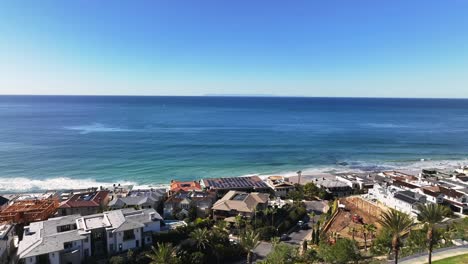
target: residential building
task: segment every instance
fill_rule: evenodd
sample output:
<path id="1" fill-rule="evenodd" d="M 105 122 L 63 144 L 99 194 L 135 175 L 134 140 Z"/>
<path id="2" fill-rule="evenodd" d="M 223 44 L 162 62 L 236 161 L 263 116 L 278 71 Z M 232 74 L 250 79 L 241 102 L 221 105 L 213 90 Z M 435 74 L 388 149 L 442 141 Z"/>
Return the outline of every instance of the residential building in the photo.
<path id="1" fill-rule="evenodd" d="M 376 183 L 373 188 L 369 190 L 368 195 L 369 198 L 379 202 L 388 207 L 396 210 L 401 211 L 415 217 L 418 211 L 416 207 L 420 204 L 425 204 L 427 201 L 427 197 L 419 193 L 409 190 L 405 190 L 399 187 L 391 185 L 384 184 L 380 184 Z"/>
<path id="2" fill-rule="evenodd" d="M 283 176 L 269 176 L 266 181 L 266 182 L 274 192 L 276 197 L 278 197 L 285 198 L 289 192 L 295 190 L 295 187 L 293 183 L 289 182 L 289 179 Z"/>
<path id="3" fill-rule="evenodd" d="M 13 252 L 14 248 L 14 225 L 9 224 L 5 223 L 0 223 L 0 263 L 9 263 L 11 260 L 11 253 Z"/>
<path id="4" fill-rule="evenodd" d="M 336 180 L 346 183 L 348 186 L 355 190 L 361 190 L 365 192 L 369 189 L 373 187 L 374 181 L 374 177 L 370 175 L 354 174 L 339 174 L 336 176 Z"/>
<path id="5" fill-rule="evenodd" d="M 169 197 L 164 203 L 164 218 L 173 218 L 177 214 L 182 218 L 187 217 L 192 207 L 196 208 L 197 216 L 200 217 L 206 217 L 210 215 L 210 211 L 213 204 L 216 198 L 216 194 L 212 192 L 200 191 L 184 191 L 180 190 Z"/>
<path id="6" fill-rule="evenodd" d="M 104 209 L 107 205 L 109 201 L 109 191 L 96 191 L 92 192 L 79 193 L 72 195 L 69 199 L 61 203 L 58 209 L 58 215 L 61 216 L 76 214 L 84 216 L 98 213 Z"/>
<path id="7" fill-rule="evenodd" d="M 109 202 L 108 207 L 113 210 L 118 209 L 133 207 L 140 209 L 145 209 L 152 208 L 157 209 L 158 206 L 166 196 L 166 192 L 165 189 L 147 189 L 143 190 L 139 190 L 131 191 L 124 197 L 116 198 Z"/>
<path id="8" fill-rule="evenodd" d="M 217 178 L 203 179 L 202 183 L 207 190 L 216 192 L 217 196 L 221 197 L 231 190 L 247 192 L 256 192 L 269 193 L 271 189 L 268 185 L 257 176 L 250 176 L 248 177 L 241 177 L 221 178 Z"/>
<path id="9" fill-rule="evenodd" d="M 248 218 L 252 218 L 258 210 L 259 211 L 264 210 L 268 205 L 269 195 L 265 193 L 258 193 L 256 192 L 250 193 L 235 191 L 230 191 L 214 204 L 212 209 L 213 215 L 214 220 L 224 219 L 226 221 L 234 221 L 235 216 L 240 216 Z"/>
<path id="10" fill-rule="evenodd" d="M 342 181 L 336 180 L 338 179 L 319 178 L 315 178 L 313 182 L 314 182 L 314 184 L 323 189 L 328 193 L 333 196 L 336 197 L 340 197 L 347 196 L 353 194 L 353 189 L 346 183 Z"/>
<path id="11" fill-rule="evenodd" d="M 11 203 L 5 208 L 0 212 L 0 222 L 8 222 L 18 224 L 27 224 L 31 222 L 45 220 L 55 214 L 59 205 L 58 199 L 55 197 L 51 198 L 40 199 L 34 198 L 30 200 L 26 199 L 17 199 Z"/>
<path id="12" fill-rule="evenodd" d="M 181 191 L 187 192 L 194 191 L 202 191 L 202 187 L 199 181 L 181 181 L 171 180 L 169 195 L 171 195 L 174 193 Z"/>
<path id="13" fill-rule="evenodd" d="M 161 216 L 153 209 L 136 210 L 132 209 L 125 209 L 84 216 L 76 215 L 68 215 L 32 223 L 24 228 L 24 235 L 19 244 L 18 253 L 20 260 L 27 264 L 46 263 L 55 264 L 66 263 L 76 264 L 85 263 L 89 257 L 102 257 L 131 249 L 137 249 L 152 244 L 152 233 L 160 231 Z"/>

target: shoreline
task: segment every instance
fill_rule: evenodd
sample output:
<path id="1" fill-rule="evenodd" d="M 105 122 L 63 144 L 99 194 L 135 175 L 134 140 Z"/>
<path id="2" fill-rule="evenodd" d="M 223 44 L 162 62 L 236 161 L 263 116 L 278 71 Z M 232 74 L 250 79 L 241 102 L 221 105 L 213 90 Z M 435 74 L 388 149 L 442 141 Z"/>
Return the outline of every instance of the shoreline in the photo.
<path id="1" fill-rule="evenodd" d="M 21 193 L 28 193 L 43 192 L 53 190 L 69 190 L 78 188 L 84 188 L 99 187 L 110 188 L 115 184 L 128 185 L 132 185 L 133 189 L 162 188 L 169 189 L 171 179 L 166 179 L 167 183 L 141 183 L 128 180 L 117 180 L 114 182 L 101 182 L 93 178 L 76 179 L 68 177 L 61 177 L 41 179 L 31 179 L 26 177 L 4 178 L 0 178 L 0 194 Z M 457 160 L 422 160 L 414 162 L 398 162 L 392 163 L 388 162 L 374 163 L 369 162 L 363 163 L 352 162 L 341 165 L 322 167 L 318 166 L 302 169 L 302 174 L 301 183 L 305 183 L 310 181 L 315 178 L 332 178 L 341 173 L 374 173 L 389 170 L 414 171 L 419 171 L 423 168 L 454 169 L 464 165 L 468 164 L 468 159 L 461 159 Z M 270 176 L 283 176 L 287 178 L 292 182 L 297 182 L 297 173 L 294 171 L 283 171 L 283 172 L 263 174 L 259 173 L 255 173 L 236 176 L 224 176 L 220 175 L 219 177 L 237 177 L 258 176 L 263 180 Z M 201 178 L 191 180 L 201 180 Z"/>

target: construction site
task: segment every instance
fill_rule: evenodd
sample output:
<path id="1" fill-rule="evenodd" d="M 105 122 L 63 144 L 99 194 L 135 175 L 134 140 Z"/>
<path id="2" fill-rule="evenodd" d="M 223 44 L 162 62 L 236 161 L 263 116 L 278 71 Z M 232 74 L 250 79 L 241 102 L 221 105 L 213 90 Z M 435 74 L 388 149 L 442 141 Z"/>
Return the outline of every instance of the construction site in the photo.
<path id="1" fill-rule="evenodd" d="M 46 220 L 56 212 L 59 205 L 59 199 L 49 198 L 47 199 L 39 199 L 23 200 L 15 201 L 0 212 L 0 222 L 5 222 L 19 224 L 28 224 L 35 221 L 41 221 Z"/>
<path id="2" fill-rule="evenodd" d="M 343 198 L 339 200 L 339 208 L 326 225 L 323 232 L 327 234 L 329 238 L 329 242 L 334 243 L 337 238 L 347 238 L 355 240 L 361 248 L 362 247 L 369 246 L 376 233 L 380 229 L 380 225 L 377 222 L 381 214 L 385 209 L 358 196 L 353 196 L 351 197 Z"/>

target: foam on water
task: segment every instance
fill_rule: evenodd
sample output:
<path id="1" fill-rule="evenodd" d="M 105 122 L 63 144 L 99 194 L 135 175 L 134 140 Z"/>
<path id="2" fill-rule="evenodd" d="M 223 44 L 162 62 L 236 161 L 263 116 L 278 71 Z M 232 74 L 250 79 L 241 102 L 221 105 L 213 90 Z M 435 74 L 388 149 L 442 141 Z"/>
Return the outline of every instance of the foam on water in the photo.
<path id="1" fill-rule="evenodd" d="M 23 192 L 36 191 L 58 189 L 71 189 L 82 188 L 97 187 L 101 186 L 106 187 L 112 186 L 113 183 L 105 182 L 99 182 L 95 180 L 91 179 L 74 179 L 66 177 L 61 177 L 45 179 L 41 180 L 28 178 L 24 177 L 6 178 L 0 177 L 0 193 L 17 192 Z M 130 184 L 134 185 L 136 183 L 127 181 L 123 182 L 118 183 L 125 185 Z"/>
<path id="2" fill-rule="evenodd" d="M 115 183 L 134 185 L 134 189 L 151 188 L 168 188 L 169 182 L 165 183 L 142 183 L 127 181 L 120 181 L 116 179 L 116 182 L 102 182 L 91 179 L 76 179 L 65 177 L 50 178 L 41 180 L 23 177 L 9 178 L 4 178 L 0 177 L 0 193 L 39 191 L 57 189 L 68 189 L 79 188 L 98 187 L 100 186 L 107 187 L 111 186 Z M 406 171 L 418 171 L 424 168 L 455 169 L 468 164 L 468 159 L 460 160 L 424 160 L 408 162 L 383 162 L 378 164 L 369 162 L 350 162 L 346 165 L 324 166 L 316 166 L 302 169 L 302 175 L 307 176 L 331 175 L 337 173 L 355 173 L 372 172 L 396 169 Z M 255 173 L 240 175 L 237 177 L 257 176 L 264 178 L 274 175 L 282 175 L 286 177 L 296 176 L 298 171 L 280 171 L 282 172 L 265 174 Z"/>
<path id="3" fill-rule="evenodd" d="M 100 132 L 130 132 L 134 130 L 124 128 L 107 126 L 103 124 L 99 123 L 94 123 L 90 125 L 74 126 L 63 127 L 66 128 L 64 129 L 71 130 L 80 131 L 80 134 L 86 134 Z"/>

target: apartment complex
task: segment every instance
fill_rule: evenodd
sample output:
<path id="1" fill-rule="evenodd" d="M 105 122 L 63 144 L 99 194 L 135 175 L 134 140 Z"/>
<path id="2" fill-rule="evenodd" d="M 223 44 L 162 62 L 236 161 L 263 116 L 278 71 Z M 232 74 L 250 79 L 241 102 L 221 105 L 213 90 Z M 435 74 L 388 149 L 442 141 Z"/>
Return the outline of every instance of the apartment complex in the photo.
<path id="1" fill-rule="evenodd" d="M 128 250 L 142 247 L 152 244 L 152 232 L 160 232 L 160 222 L 164 219 L 153 209 L 137 210 L 129 209 L 125 209 L 84 216 L 78 215 L 68 215 L 50 219 L 45 221 L 35 222 L 24 228 L 24 233 L 23 240 L 19 242 L 18 256 L 25 264 L 46 263 L 56 264 L 63 263 L 79 264 L 85 262 L 88 257 L 101 257 Z"/>

